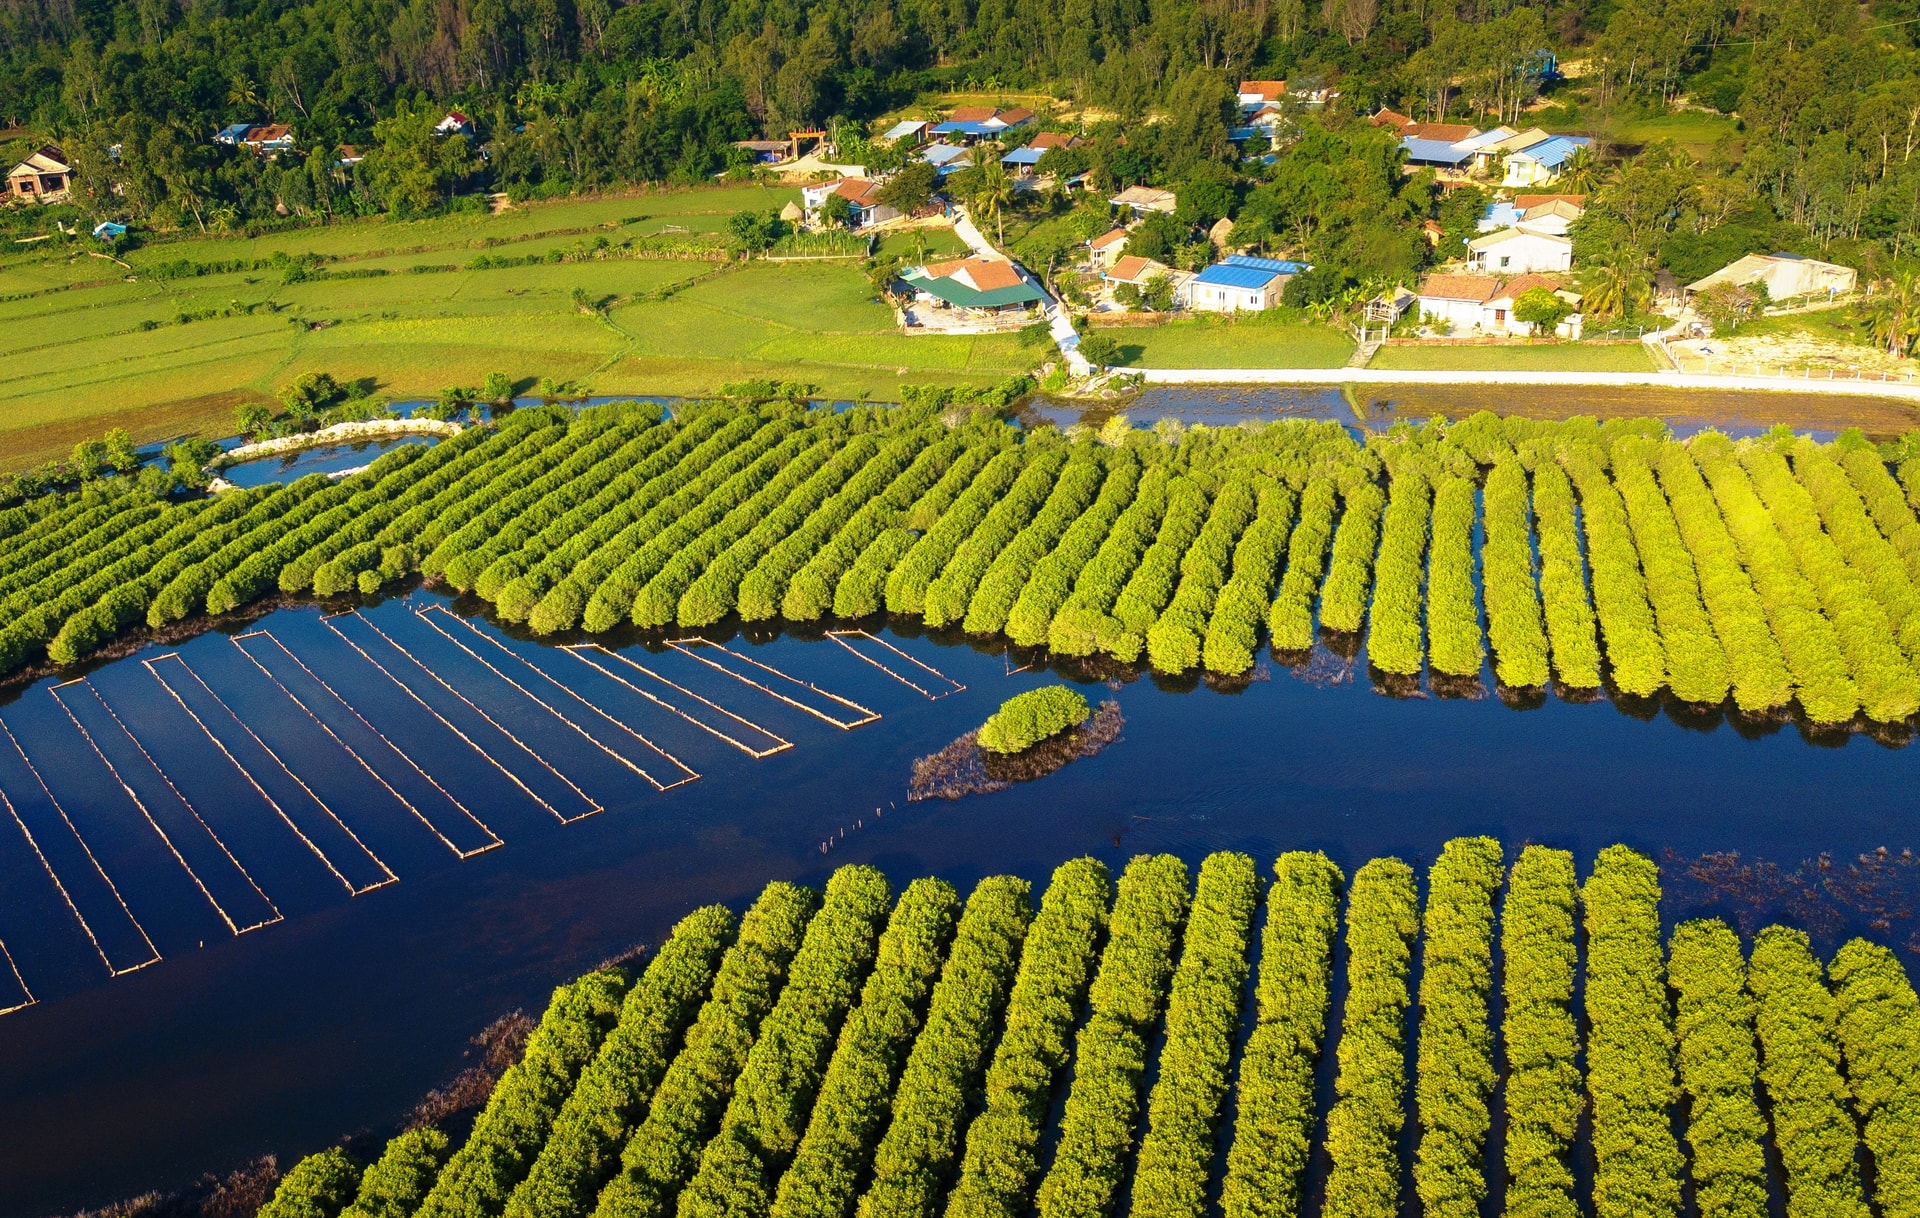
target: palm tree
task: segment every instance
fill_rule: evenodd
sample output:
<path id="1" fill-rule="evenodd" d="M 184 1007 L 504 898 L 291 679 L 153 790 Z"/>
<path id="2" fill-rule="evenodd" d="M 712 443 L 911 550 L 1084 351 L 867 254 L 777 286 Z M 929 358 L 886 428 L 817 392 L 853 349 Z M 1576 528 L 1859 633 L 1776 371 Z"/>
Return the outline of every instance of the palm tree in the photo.
<path id="1" fill-rule="evenodd" d="M 1014 182 L 996 156 L 977 166 L 969 203 L 980 218 L 992 220 L 995 224 L 1000 243 L 1004 245 L 1004 211 L 1012 201 L 1015 191 Z"/>
<path id="2" fill-rule="evenodd" d="M 1909 355 L 1920 340 L 1920 274 L 1908 269 L 1902 272 L 1869 299 L 1863 310 L 1872 339 L 1895 357 Z"/>
<path id="3" fill-rule="evenodd" d="M 1556 183 L 1569 193 L 1591 193 L 1602 184 L 1607 174 L 1591 146 L 1581 146 L 1575 150 L 1562 167 L 1560 175 Z"/>
<path id="4" fill-rule="evenodd" d="M 231 82 L 227 100 L 232 105 L 250 110 L 257 110 L 260 106 L 260 100 L 256 88 L 245 75 L 236 75 Z"/>
<path id="5" fill-rule="evenodd" d="M 1642 313 L 1651 301 L 1651 282 L 1646 270 L 1646 257 L 1640 250 L 1623 244 L 1607 250 L 1589 266 L 1582 282 L 1583 296 L 1582 307 L 1585 314 L 1598 322 Z"/>

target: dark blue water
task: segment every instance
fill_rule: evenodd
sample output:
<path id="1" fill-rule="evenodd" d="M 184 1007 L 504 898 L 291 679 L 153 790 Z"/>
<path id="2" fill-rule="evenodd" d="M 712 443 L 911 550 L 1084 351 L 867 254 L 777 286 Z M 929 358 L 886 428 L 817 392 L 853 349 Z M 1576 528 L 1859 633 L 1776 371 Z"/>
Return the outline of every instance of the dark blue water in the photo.
<path id="1" fill-rule="evenodd" d="M 282 609 L 235 637 L 217 632 L 96 668 L 81 686 L 28 688 L 0 711 L 34 769 L 0 736 L 0 830 L 0 937 L 36 1003 L 0 1018 L 0 1215 L 25 1217 L 97 1204 L 276 1152 L 286 1161 L 351 1132 L 389 1129 L 421 1095 L 459 1069 L 468 1036 L 515 1006 L 537 1013 L 553 985 L 662 932 L 697 903 L 744 902 L 771 878 L 818 882 L 839 863 L 874 862 L 899 881 L 934 873 L 964 885 L 995 871 L 1043 879 L 1061 859 L 1089 852 L 1117 866 L 1134 853 L 1322 848 L 1348 869 L 1381 852 L 1425 861 L 1448 836 L 1475 832 L 1593 852 L 1617 840 L 1670 857 L 1668 912 L 1791 913 L 1824 937 L 1863 931 L 1905 948 L 1911 926 L 1910 808 L 1917 753 L 1859 736 L 1812 743 L 1790 724 L 1743 732 L 1720 720 L 1680 722 L 1660 708 L 1555 701 L 1517 710 L 1494 698 L 1392 697 L 1375 690 L 1364 668 L 1322 650 L 1300 671 L 1264 659 L 1260 678 L 1230 690 L 1144 678 L 1084 689 L 1120 701 L 1128 724 L 1118 744 L 1034 783 L 955 802 L 906 803 L 909 765 L 977 724 L 1009 694 L 1060 676 L 1020 668 L 1002 649 L 888 634 L 887 640 L 966 689 L 932 700 L 828 638 L 731 637 L 731 654 L 605 639 L 618 654 L 517 641 L 423 592 L 327 623 L 317 609 Z M 1746 910 L 1692 860 L 1723 850 L 1793 868 L 1826 852 L 1838 861 L 1809 886 L 1769 872 Z M 858 646 L 934 694 L 952 686 L 863 639 Z M 0 1007 L 24 999 L 0 961 Z M 1886 845 L 1887 865 L 1861 868 L 1855 857 Z"/>

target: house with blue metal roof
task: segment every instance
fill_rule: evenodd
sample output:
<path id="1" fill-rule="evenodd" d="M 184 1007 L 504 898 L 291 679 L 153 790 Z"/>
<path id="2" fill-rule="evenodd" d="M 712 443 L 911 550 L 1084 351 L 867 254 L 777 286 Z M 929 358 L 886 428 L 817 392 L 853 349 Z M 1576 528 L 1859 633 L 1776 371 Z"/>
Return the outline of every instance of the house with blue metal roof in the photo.
<path id="1" fill-rule="evenodd" d="M 1457 171 L 1473 159 L 1473 150 L 1454 142 L 1408 136 L 1402 136 L 1400 146 L 1406 154 L 1408 167 L 1427 167 Z"/>
<path id="2" fill-rule="evenodd" d="M 1523 148 L 1511 151 L 1504 157 L 1505 172 L 1501 185 L 1508 188 L 1524 188 L 1549 184 L 1559 177 L 1566 164 L 1582 148 L 1590 146 L 1591 137 L 1559 135 L 1552 136 Z"/>
<path id="3" fill-rule="evenodd" d="M 231 145 L 239 145 L 245 135 L 255 124 L 251 122 L 237 122 L 229 125 L 217 132 L 214 138 L 216 143 Z"/>
<path id="4" fill-rule="evenodd" d="M 1009 168 L 1018 177 L 1025 178 L 1033 175 L 1046 150 L 1029 146 L 1011 150 L 1000 158 L 1001 163 Z"/>
<path id="5" fill-rule="evenodd" d="M 1184 287 L 1184 304 L 1197 311 L 1237 312 L 1265 310 L 1278 304 L 1287 280 L 1310 267 L 1299 262 L 1244 255 L 1231 255 L 1205 269 Z"/>

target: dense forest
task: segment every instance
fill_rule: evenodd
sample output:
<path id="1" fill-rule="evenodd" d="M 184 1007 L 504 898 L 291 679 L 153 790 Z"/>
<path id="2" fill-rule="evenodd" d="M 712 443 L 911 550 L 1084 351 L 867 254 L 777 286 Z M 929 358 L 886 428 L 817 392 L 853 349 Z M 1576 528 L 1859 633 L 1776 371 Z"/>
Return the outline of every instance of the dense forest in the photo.
<path id="1" fill-rule="evenodd" d="M 1638 312 L 1653 265 L 1691 278 L 1751 250 L 1794 249 L 1862 266 L 1871 281 L 1897 269 L 1920 227 L 1920 88 L 1910 4 L 1707 0 L 1453 0 L 781 0 L 0 0 L 0 128 L 14 127 L 13 153 L 35 138 L 58 138 L 77 170 L 83 211 L 160 229 L 219 230 L 378 211 L 407 215 L 456 204 L 478 187 L 536 196 L 636 182 L 694 182 L 748 166 L 734 140 L 816 126 L 841 131 L 843 150 L 871 158 L 867 122 L 937 90 L 1055 94 L 1101 137 L 1085 157 L 1102 187 L 1144 182 L 1181 187 L 1191 221 L 1254 220 L 1248 238 L 1335 266 L 1351 282 L 1402 276 L 1429 259 L 1418 226 L 1439 219 L 1450 250 L 1471 230 L 1481 196 L 1467 190 L 1450 210 L 1422 175 L 1402 178 L 1392 137 L 1362 120 L 1381 105 L 1429 118 L 1647 134 L 1603 140 L 1561 186 L 1597 196 L 1577 241 L 1603 316 Z M 1337 85 L 1338 100 L 1283 124 L 1273 161 L 1238 160 L 1234 83 L 1245 76 Z M 246 121 L 290 123 L 296 150 L 266 159 L 212 141 L 215 130 Z M 1659 123 L 1710 120 L 1718 139 L 1663 141 Z M 433 127 L 456 104 L 473 118 L 473 139 L 436 137 Z M 338 163 L 342 144 L 368 154 L 360 164 Z"/>

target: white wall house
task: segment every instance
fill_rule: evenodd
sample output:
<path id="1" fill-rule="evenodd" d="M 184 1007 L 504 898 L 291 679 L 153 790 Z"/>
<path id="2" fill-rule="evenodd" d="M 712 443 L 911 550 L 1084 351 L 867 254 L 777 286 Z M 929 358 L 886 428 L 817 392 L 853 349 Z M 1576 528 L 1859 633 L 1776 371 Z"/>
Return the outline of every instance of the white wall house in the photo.
<path id="1" fill-rule="evenodd" d="M 1477 237 L 1468 243 L 1468 265 L 1473 272 L 1514 275 L 1538 272 L 1563 272 L 1571 269 L 1573 243 L 1570 239 L 1521 226 L 1502 230 Z"/>
<path id="2" fill-rule="evenodd" d="M 1240 255 L 1233 255 L 1207 268 L 1183 287 L 1182 300 L 1192 310 L 1221 312 L 1262 311 L 1279 304 L 1287 280 L 1308 267 L 1296 262 Z"/>

